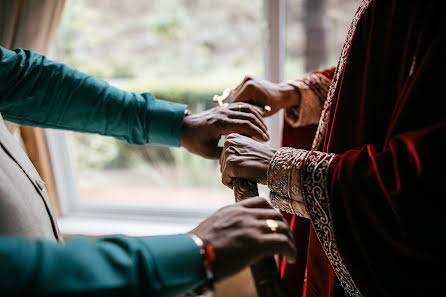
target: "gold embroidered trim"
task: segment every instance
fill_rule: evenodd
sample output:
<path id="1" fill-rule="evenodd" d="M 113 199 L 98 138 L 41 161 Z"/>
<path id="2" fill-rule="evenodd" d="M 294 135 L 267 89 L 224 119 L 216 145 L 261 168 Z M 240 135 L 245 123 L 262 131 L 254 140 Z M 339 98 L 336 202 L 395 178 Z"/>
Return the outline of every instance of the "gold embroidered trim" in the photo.
<path id="1" fill-rule="evenodd" d="M 283 196 L 281 196 L 271 191 L 270 194 L 270 201 L 273 207 L 277 208 L 285 212 L 306 218 L 309 218 L 307 211 L 303 202 L 296 201 Z"/>
<path id="2" fill-rule="evenodd" d="M 326 77 L 326 76 L 319 73 L 311 73 L 311 74 L 304 78 L 303 77 L 303 82 L 311 89 L 318 98 L 321 105 L 323 105 L 327 97 L 327 96 L 331 82 L 331 80 Z"/>
<path id="3" fill-rule="evenodd" d="M 363 0 L 354 17 L 345 41 L 343 49 L 324 105 L 316 134 L 312 146 L 313 153 L 307 155 L 307 159 L 304 163 L 304 168 L 302 180 L 304 203 L 309 214 L 318 237 L 327 256 L 331 263 L 338 278 L 347 294 L 353 297 L 361 297 L 362 295 L 353 280 L 339 254 L 334 237 L 333 227 L 328 217 L 329 209 L 326 174 L 333 157 L 328 154 L 314 151 L 321 147 L 322 142 L 325 137 L 328 123 L 329 111 L 330 110 L 339 79 L 343 72 L 356 28 L 359 21 L 372 0 Z"/>
<path id="4" fill-rule="evenodd" d="M 332 81 L 328 93 L 327 98 L 323 107 L 322 112 L 317 130 L 312 146 L 312 150 L 316 150 L 320 147 L 325 136 L 327 127 L 330 107 L 331 107 L 335 91 L 340 77 L 344 70 L 349 50 L 351 46 L 353 38 L 357 25 L 363 14 L 370 4 L 371 0 L 363 0 L 360 5 L 353 19 L 347 35 L 341 55 Z"/>
<path id="5" fill-rule="evenodd" d="M 270 200 L 272 205 L 288 213 L 295 214 L 302 217 L 308 218 L 308 214 L 303 203 L 302 192 L 300 188 L 300 169 L 301 171 L 303 161 L 308 151 L 304 150 L 285 147 L 278 150 L 274 156 L 269 166 L 267 179 L 270 190 Z"/>
<path id="6" fill-rule="evenodd" d="M 290 148 L 291 147 L 284 147 L 277 150 L 273 158 L 270 163 L 267 174 L 267 183 L 270 190 L 280 196 L 291 198 L 301 202 L 303 201 L 301 193 L 297 185 L 293 188 L 292 186 L 295 180 L 291 178 L 301 175 L 293 171 L 294 168 L 300 168 L 301 161 L 307 152 L 306 150 Z"/>
<path id="7" fill-rule="evenodd" d="M 338 251 L 335 240 L 333 227 L 329 213 L 330 205 L 328 196 L 327 175 L 330 164 L 336 155 L 315 151 L 310 151 L 305 158 L 302 173 L 302 187 L 304 203 L 318 238 L 339 280 L 345 291 L 349 296 L 360 297 L 362 296 L 341 258 Z"/>
<path id="8" fill-rule="evenodd" d="M 270 163 L 268 168 L 267 179 L 268 186 L 271 191 L 281 196 L 290 198 L 290 194 L 289 189 L 291 174 L 291 170 L 293 167 L 293 163 L 297 155 L 301 154 L 303 150 L 299 150 L 289 147 L 282 147 L 276 151 L 273 158 Z"/>

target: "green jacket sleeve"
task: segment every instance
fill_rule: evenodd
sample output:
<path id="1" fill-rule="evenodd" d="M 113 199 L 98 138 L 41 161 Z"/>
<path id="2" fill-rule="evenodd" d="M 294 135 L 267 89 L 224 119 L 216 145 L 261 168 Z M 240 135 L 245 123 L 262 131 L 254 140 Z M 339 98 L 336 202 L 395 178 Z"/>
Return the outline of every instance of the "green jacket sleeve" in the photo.
<path id="1" fill-rule="evenodd" d="M 33 241 L 25 239 L 10 237 L 0 237 L 0 291 L 2 296 L 123 296 L 127 297 L 138 296 L 145 296 L 168 297 L 178 296 L 203 284 L 205 280 L 205 275 L 199 250 L 192 239 L 186 234 L 178 235 L 132 238 L 120 236 L 96 240 L 77 239 L 62 243 L 46 241 Z"/>
<path id="2" fill-rule="evenodd" d="M 21 124 L 102 134 L 116 137 L 134 144 L 142 144 L 149 143 L 174 146 L 178 146 L 184 117 L 185 105 L 156 99 L 149 93 L 138 94 L 124 91 L 114 87 L 105 82 L 71 68 L 65 65 L 47 59 L 43 56 L 31 51 L 20 49 L 12 51 L 0 47 L 0 111 L 5 119 Z"/>

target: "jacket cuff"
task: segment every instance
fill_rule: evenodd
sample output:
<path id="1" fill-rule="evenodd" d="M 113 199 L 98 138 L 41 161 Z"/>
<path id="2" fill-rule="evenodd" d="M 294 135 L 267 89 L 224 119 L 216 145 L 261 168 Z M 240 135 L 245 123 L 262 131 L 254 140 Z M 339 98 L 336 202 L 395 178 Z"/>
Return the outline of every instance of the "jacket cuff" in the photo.
<path id="1" fill-rule="evenodd" d="M 141 238 L 153 257 L 157 276 L 162 287 L 162 291 L 166 293 L 165 296 L 178 296 L 194 289 L 205 283 L 206 279 L 202 257 L 199 248 L 190 236 L 186 234 L 180 234 L 178 235 L 158 236 Z"/>
<path id="2" fill-rule="evenodd" d="M 328 187 L 328 179 L 331 165 L 334 159 L 340 157 L 333 154 L 317 151 L 308 151 L 286 147 L 278 150 L 272 160 L 269 167 L 267 179 L 270 190 L 270 199 L 273 206 L 277 207 L 286 212 L 310 218 L 312 225 L 321 244 L 339 280 L 344 288 L 348 288 L 352 292 L 351 296 L 360 296 L 359 291 L 341 257 L 339 253 L 335 238 L 334 228 L 332 223 L 331 210 Z"/>
<path id="3" fill-rule="evenodd" d="M 156 99 L 153 99 L 148 106 L 149 111 L 148 122 L 148 143 L 154 144 L 179 147 L 180 141 L 185 113 L 187 106 L 183 104 Z"/>
<path id="4" fill-rule="evenodd" d="M 303 81 L 299 80 L 289 81 L 287 83 L 293 86 L 300 95 L 300 104 L 292 106 L 286 109 L 284 114 L 286 122 L 295 128 L 300 127 L 316 124 L 318 124 L 320 117 L 323 105 L 320 100 L 317 94 Z"/>
<path id="5" fill-rule="evenodd" d="M 288 147 L 283 147 L 276 152 L 269 166 L 267 174 L 267 181 L 270 191 L 270 201 L 273 206 L 286 212 L 308 218 L 307 212 L 303 203 L 303 199 L 301 183 L 302 174 L 301 170 L 308 151 L 301 149 L 296 149 Z"/>

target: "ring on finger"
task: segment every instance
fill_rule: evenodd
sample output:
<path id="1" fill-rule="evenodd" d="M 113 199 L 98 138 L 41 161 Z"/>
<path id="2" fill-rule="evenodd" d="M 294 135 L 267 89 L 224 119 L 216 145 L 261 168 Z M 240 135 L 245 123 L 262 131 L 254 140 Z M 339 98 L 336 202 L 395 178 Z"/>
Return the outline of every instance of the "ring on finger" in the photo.
<path id="1" fill-rule="evenodd" d="M 238 104 L 238 111 L 241 112 L 242 110 L 242 105 L 240 104 Z"/>
<path id="2" fill-rule="evenodd" d="M 275 220 L 269 219 L 268 218 L 265 222 L 268 227 L 271 231 L 271 232 L 275 233 L 277 230 L 279 226 L 278 222 Z"/>

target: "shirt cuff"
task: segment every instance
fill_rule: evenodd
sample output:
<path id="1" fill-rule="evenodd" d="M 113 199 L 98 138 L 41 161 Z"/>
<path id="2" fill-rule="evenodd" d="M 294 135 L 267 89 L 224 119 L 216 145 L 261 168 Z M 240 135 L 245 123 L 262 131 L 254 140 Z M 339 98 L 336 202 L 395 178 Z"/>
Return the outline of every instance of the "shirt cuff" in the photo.
<path id="1" fill-rule="evenodd" d="M 154 99 L 149 106 L 149 110 L 148 139 L 149 143 L 154 144 L 179 147 L 180 141 L 185 113 L 187 106 L 183 104 L 180 104 L 163 100 Z"/>
<path id="2" fill-rule="evenodd" d="M 160 283 L 164 288 L 163 292 L 166 292 L 166 296 L 176 296 L 195 289 L 207 281 L 202 260 L 202 256 L 198 247 L 191 237 L 186 234 L 180 234 L 178 235 L 158 236 L 141 238 L 145 243 L 150 252 L 153 257 Z"/>

